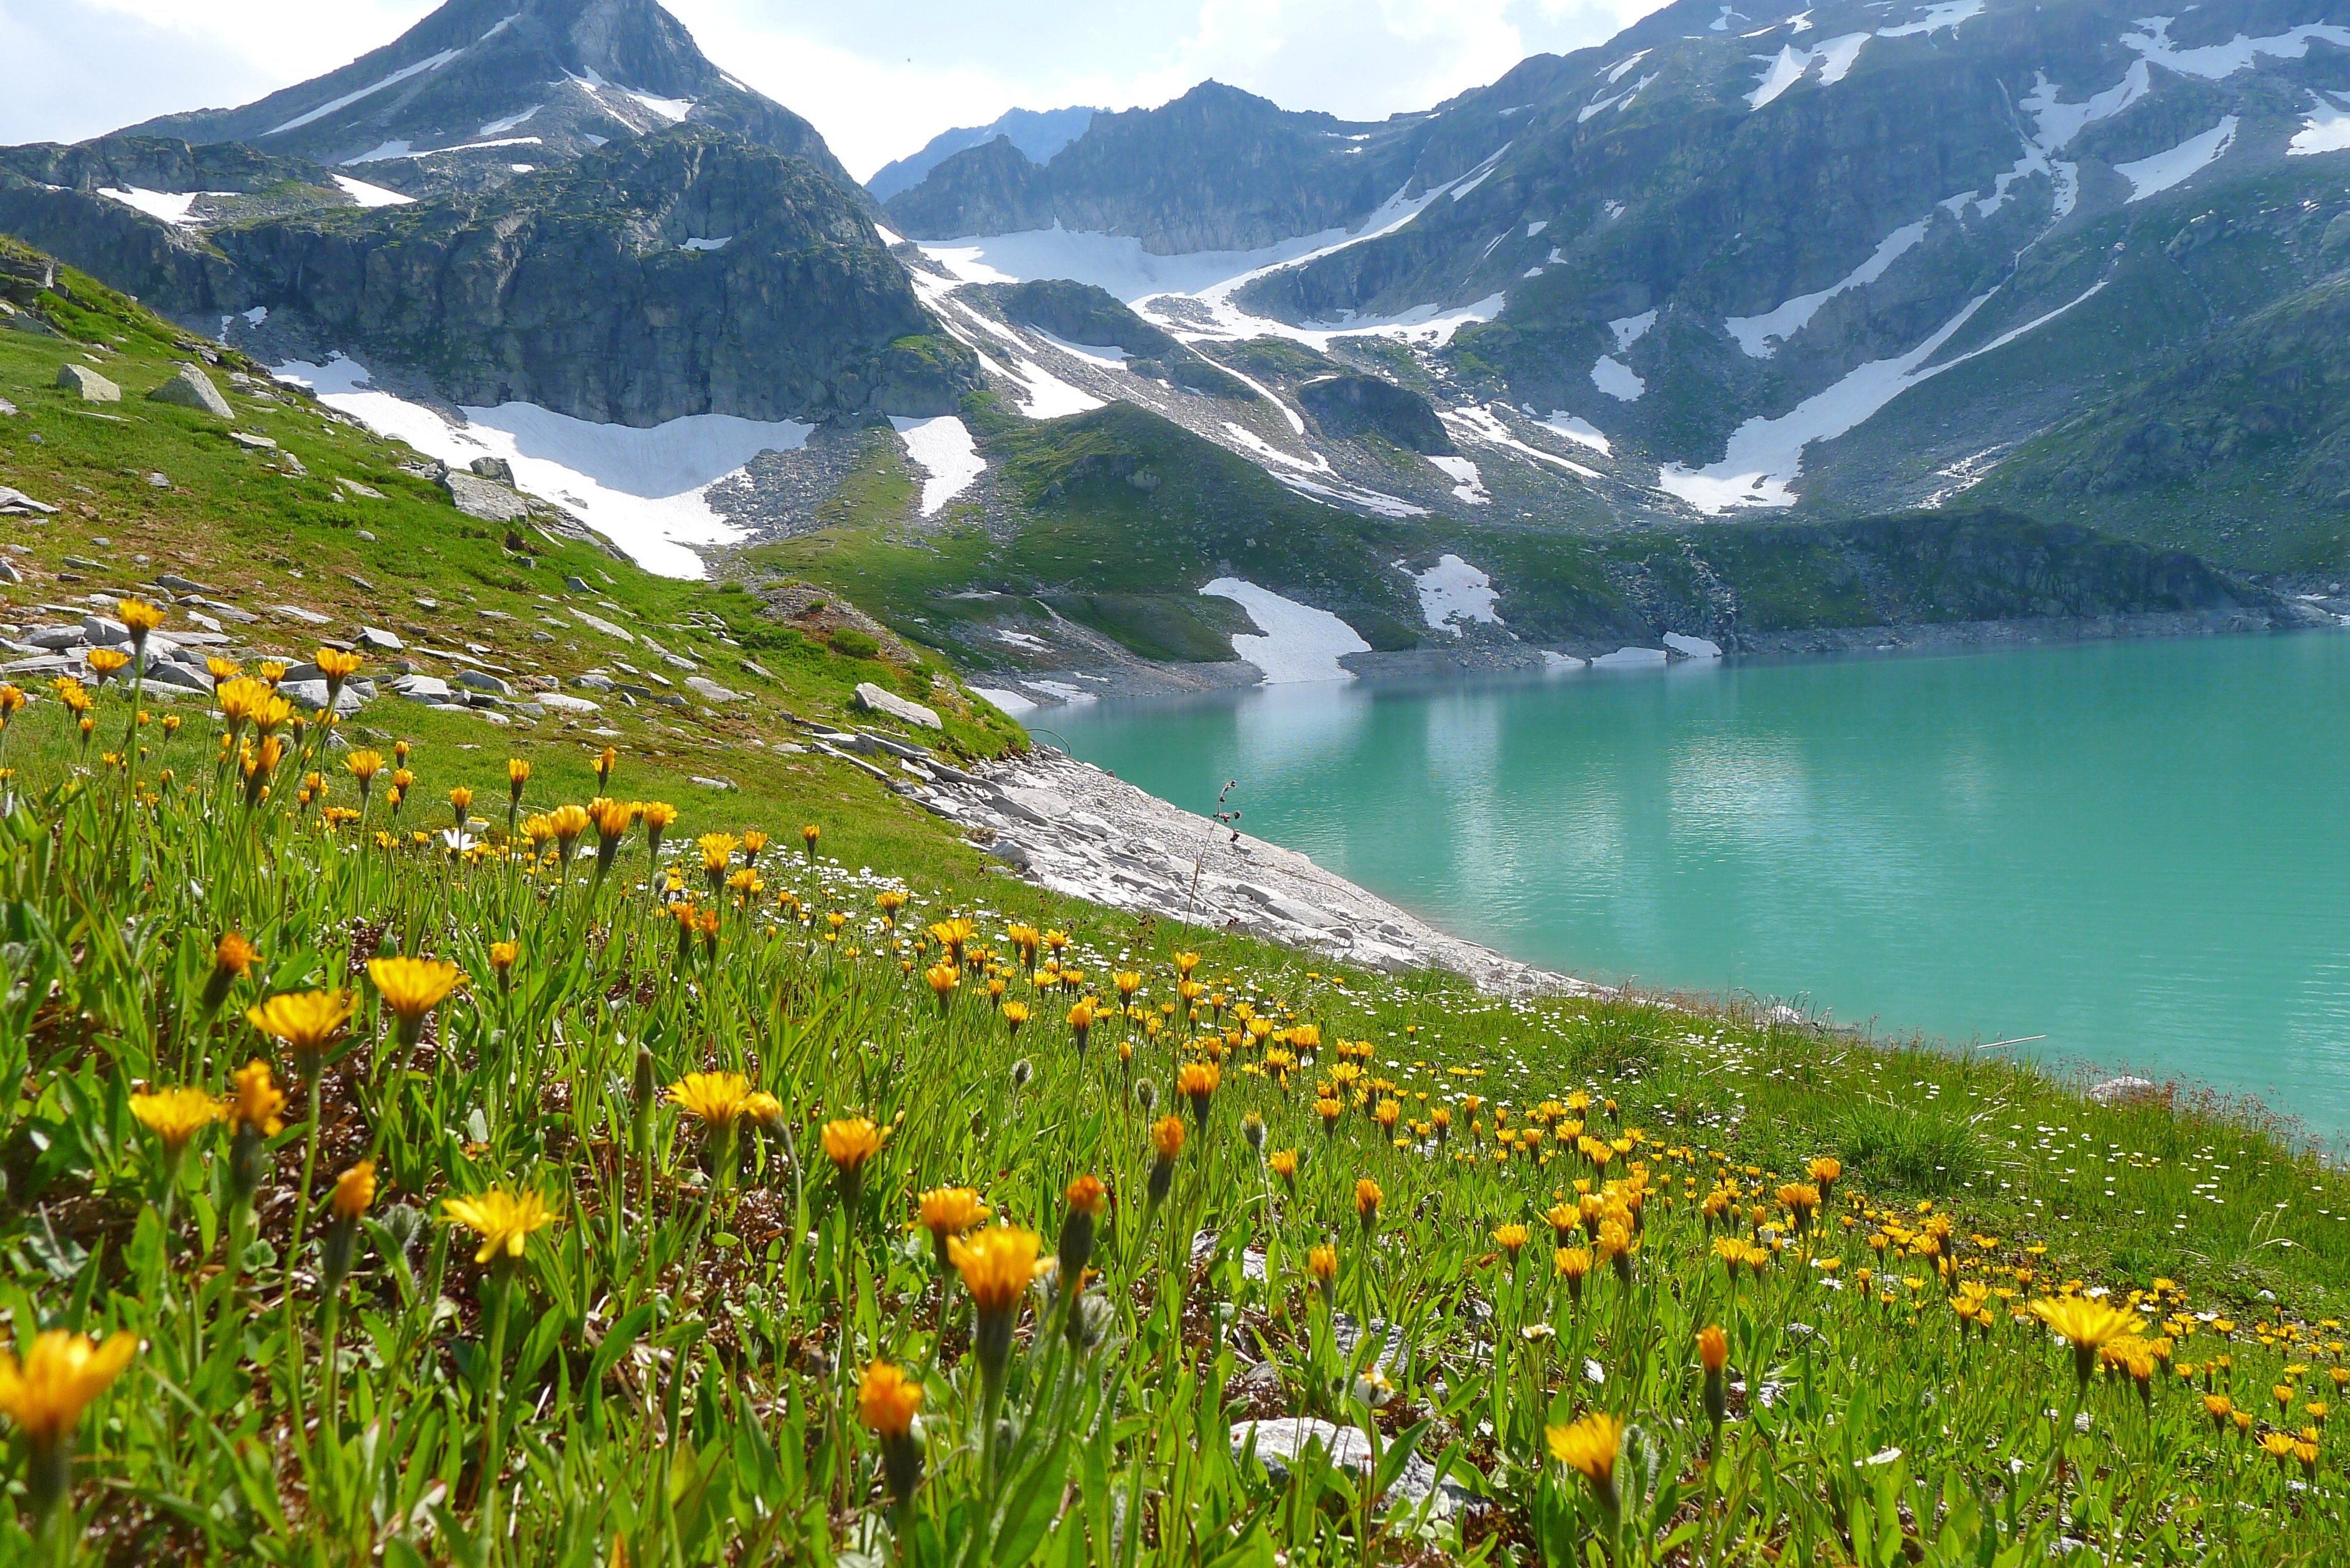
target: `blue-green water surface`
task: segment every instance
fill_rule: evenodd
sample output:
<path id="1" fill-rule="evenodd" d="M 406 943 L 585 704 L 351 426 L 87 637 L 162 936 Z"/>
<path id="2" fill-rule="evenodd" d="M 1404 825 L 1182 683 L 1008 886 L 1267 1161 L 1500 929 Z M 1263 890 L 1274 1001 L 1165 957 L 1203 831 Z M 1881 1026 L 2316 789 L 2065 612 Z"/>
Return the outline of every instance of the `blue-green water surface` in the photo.
<path id="1" fill-rule="evenodd" d="M 1031 714 L 1040 733 L 1180 805 L 1204 813 L 1228 778 L 1246 830 L 1297 849 L 1440 926 L 1523 959 L 1597 979 L 1797 1001 L 1842 1021 L 1977 1044 L 2045 1036 L 2019 1049 L 2254 1094 L 2326 1137 L 2350 1127 L 2350 637 L 2319 634 L 2115 642 L 1962 653 L 1690 664 L 1650 671 L 1280 687 L 1171 703 L 1105 701 Z"/>

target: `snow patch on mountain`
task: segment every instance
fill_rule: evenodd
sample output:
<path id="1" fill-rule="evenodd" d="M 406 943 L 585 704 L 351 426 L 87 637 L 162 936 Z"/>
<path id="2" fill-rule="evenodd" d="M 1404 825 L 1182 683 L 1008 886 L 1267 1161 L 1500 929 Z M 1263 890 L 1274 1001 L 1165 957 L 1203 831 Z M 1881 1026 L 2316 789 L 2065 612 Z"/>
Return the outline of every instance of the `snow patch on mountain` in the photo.
<path id="1" fill-rule="evenodd" d="M 1607 436 L 1588 422 L 1565 410 L 1555 410 L 1540 421 L 1544 426 L 1565 438 L 1596 451 L 1604 456 L 1612 456 L 1612 443 Z"/>
<path id="2" fill-rule="evenodd" d="M 1609 320 L 1607 326 L 1615 340 L 1617 351 L 1621 353 L 1638 341 L 1655 324 L 1659 312 L 1653 308 L 1639 315 Z"/>
<path id="3" fill-rule="evenodd" d="M 446 65 L 464 52 L 462 48 L 445 50 L 400 68 L 368 86 L 331 100 L 279 125 L 263 134 L 276 135 L 305 127 L 398 84 Z"/>
<path id="4" fill-rule="evenodd" d="M 403 193 L 367 182 L 337 172 L 330 177 L 336 185 L 360 207 L 371 209 L 414 203 L 415 198 Z"/>
<path id="5" fill-rule="evenodd" d="M 1457 499 L 1469 505 L 1486 505 L 1491 504 L 1492 498 L 1473 461 L 1457 456 L 1428 456 L 1427 461 L 1455 482 L 1451 487 L 1451 493 Z"/>
<path id="6" fill-rule="evenodd" d="M 1496 446 L 1534 462 L 1564 469 L 1582 478 L 1596 480 L 1602 477 L 1597 472 L 1559 455 L 1534 446 L 1517 438 L 1492 408 L 1471 404 L 1450 410 L 1438 410 L 1439 417 L 1456 439 Z"/>
<path id="7" fill-rule="evenodd" d="M 743 535 L 709 505 L 705 492 L 763 452 L 798 450 L 816 427 L 795 421 L 764 421 L 721 414 L 691 415 L 649 428 L 592 423 L 523 402 L 459 409 L 463 423 L 452 424 L 432 410 L 374 388 L 364 364 L 337 353 L 323 364 L 298 361 L 275 366 L 273 374 L 312 388 L 321 402 L 456 467 L 485 455 L 506 459 L 520 489 L 567 507 L 649 570 L 666 576 L 698 578 L 705 567 L 691 545 L 731 543 Z"/>
<path id="8" fill-rule="evenodd" d="M 2287 149 L 2288 155 L 2311 155 L 2350 149 L 2350 115 L 2313 92 L 2315 107 L 2303 119 L 2303 126 L 2291 140 Z"/>
<path id="9" fill-rule="evenodd" d="M 1756 57 L 1767 61 L 1763 76 L 1754 89 L 1746 96 L 1751 110 L 1764 109 L 1806 76 L 1815 63 L 1820 67 L 1818 81 L 1824 86 L 1834 86 L 1847 75 L 1872 34 L 1863 33 L 1843 36 L 1803 50 L 1792 45 L 1783 46 L 1777 57 Z"/>
<path id="10" fill-rule="evenodd" d="M 544 104 L 535 104 L 518 112 L 484 122 L 476 132 L 478 138 L 485 139 L 499 137 L 525 123 L 540 111 Z"/>
<path id="11" fill-rule="evenodd" d="M 1984 0 L 1945 0 L 1929 7 L 1922 17 L 1900 26 L 1878 29 L 1877 36 L 1888 38 L 1930 34 L 1946 29 L 1954 30 L 1961 23 L 1981 14 L 1985 8 Z"/>
<path id="12" fill-rule="evenodd" d="M 1350 626 L 1332 613 L 1309 607 L 1236 576 L 1221 576 L 1201 587 L 1200 595 L 1225 598 L 1241 605 L 1264 635 L 1235 634 L 1232 639 L 1236 656 L 1260 669 L 1263 684 L 1348 680 L 1355 677 L 1337 661 L 1344 655 L 1370 651 L 1370 647 Z"/>
<path id="13" fill-rule="evenodd" d="M 192 204 L 203 195 L 227 193 L 187 192 L 164 192 L 125 184 L 120 187 L 101 188 L 99 194 L 170 224 L 185 226 L 199 221 L 191 214 Z"/>
<path id="14" fill-rule="evenodd" d="M 1467 562 L 1461 556 L 1447 553 L 1424 572 L 1412 574 L 1425 624 L 1430 629 L 1461 637 L 1464 621 L 1500 626 L 1503 624 L 1496 610 L 1498 595 L 1488 574 Z M 1398 561 L 1397 566 L 1409 573 L 1409 564 Z"/>
<path id="15" fill-rule="evenodd" d="M 910 459 L 925 472 L 920 510 L 921 516 L 933 516 L 953 497 L 962 493 L 984 472 L 985 463 L 977 452 L 972 433 L 959 418 L 951 415 L 924 418 L 892 417 L 890 421 L 907 448 Z"/>
<path id="16" fill-rule="evenodd" d="M 1602 356 L 1595 363 L 1590 373 L 1593 383 L 1603 393 L 1625 402 L 1637 401 L 1645 391 L 1645 380 L 1627 366 L 1612 356 Z"/>
<path id="17" fill-rule="evenodd" d="M 1924 239 L 1928 224 L 1924 219 L 1894 230 L 1864 262 L 1826 289 L 1795 296 L 1762 316 L 1727 317 L 1725 327 L 1748 357 L 1768 358 L 1805 326 L 1821 306 L 1840 295 L 1870 285 L 1881 278 L 1893 263 Z"/>
<path id="18" fill-rule="evenodd" d="M 2281 34 L 2255 38 L 2239 33 L 2229 42 L 2197 47 L 2179 48 L 2167 36 L 2173 17 L 2150 17 L 2140 20 L 2147 32 L 2123 34 L 2120 42 L 2147 60 L 2185 75 L 2215 81 L 2251 67 L 2263 56 L 2282 61 L 2303 58 L 2313 42 L 2320 41 L 2350 49 L 2350 27 L 2323 23 L 2303 24 Z"/>
<path id="19" fill-rule="evenodd" d="M 1711 516 L 1733 508 L 1793 506 L 1797 499 L 1790 486 L 1801 473 L 1804 451 L 1811 442 L 1835 439 L 1866 421 L 1912 386 L 2004 347 L 2064 315 L 2103 290 L 2107 280 L 2102 278 L 2075 298 L 1950 359 L 1929 363 L 1994 295 L 1996 289 L 1976 296 L 1926 339 L 1903 355 L 1863 364 L 1782 415 L 1749 419 L 1732 433 L 1721 461 L 1693 471 L 1676 462 L 1659 469 L 1658 486 Z"/>
<path id="20" fill-rule="evenodd" d="M 2131 183 L 2133 190 L 2128 201 L 2136 202 L 2181 183 L 2225 154 L 2235 139 L 2239 117 L 2228 115 L 2210 130 L 2148 158 L 2114 166 Z"/>

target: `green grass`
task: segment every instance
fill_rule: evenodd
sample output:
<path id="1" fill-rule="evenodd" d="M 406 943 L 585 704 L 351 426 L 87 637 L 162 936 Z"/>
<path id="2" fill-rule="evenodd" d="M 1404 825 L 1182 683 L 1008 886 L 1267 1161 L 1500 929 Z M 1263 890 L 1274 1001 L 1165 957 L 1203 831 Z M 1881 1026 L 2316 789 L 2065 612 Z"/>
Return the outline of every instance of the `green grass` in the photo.
<path id="1" fill-rule="evenodd" d="M 29 1490 L 5 1503 L 0 1553 L 63 1559 L 710 1563 L 887 1553 L 926 1562 L 1378 1562 L 1956 1563 L 2037 1560 L 2064 1534 L 2125 1559 L 2324 1563 L 2344 1524 L 2344 1449 L 2324 1436 L 2310 1488 L 2203 1415 L 2205 1376 L 2250 1412 L 2328 1399 L 2350 1277 L 2350 1181 L 2266 1128 L 2190 1101 L 2100 1108 L 2027 1069 L 1742 1012 L 1633 998 L 1490 1001 L 1443 977 L 1348 973 L 1246 940 L 1111 914 L 951 868 L 919 835 L 890 840 L 847 800 L 767 817 L 742 799 L 691 799 L 668 839 L 684 892 L 663 893 L 639 829 L 598 876 L 591 831 L 567 876 L 505 857 L 502 754 L 426 734 L 404 812 L 331 831 L 283 788 L 256 807 L 213 771 L 208 722 L 149 741 L 136 806 L 109 763 L 129 705 L 103 695 L 88 753 L 45 700 L 7 730 L 14 792 L 0 812 L 0 1304 L 16 1327 L 135 1337 L 140 1349 L 78 1430 L 71 1485 L 45 1526 Z M 1073 1177 L 1107 1183 L 1077 1341 L 1049 1284 L 1014 1295 L 998 1436 L 969 1316 L 913 1220 L 918 1191 L 964 1183 L 1051 1252 Z M 2085 1388 L 2022 1305 L 2076 1280 L 2145 1303 L 2178 1333 L 2146 1400 L 2118 1371 Z M 181 1084 L 220 1094 L 256 1057 L 291 1094 L 279 1133 L 203 1132 L 175 1167 L 133 1113 L 133 1094 Z M 1284 1480 L 1231 1456 L 1236 1422 L 1294 1413 L 1366 1427 L 1388 1450 L 1378 1481 L 1298 1466 Z M 1623 1200 L 1633 1171 L 1646 1202 L 1626 1275 L 1602 1262 L 1577 1297 L 1556 1280 L 1545 1211 L 1582 1184 Z M 920 1484 L 894 1510 L 858 1402 L 860 1370 L 879 1358 L 922 1385 Z M 358 1012 L 314 1070 L 242 1017 L 264 995 L 350 986 Z M 479 1266 L 447 1203 L 493 1189 L 538 1194 L 553 1217 L 513 1266 Z M 365 961 L 394 952 L 449 959 L 472 978 L 406 1045 Z M 1627 1421 L 1612 1515 L 1552 1459 L 1545 1431 L 1596 1410 Z M 773 1127 L 699 1124 L 660 1085 L 732 1072 L 781 1105 Z M 754 898 L 706 892 L 695 833 L 768 826 Z M 369 1158 L 381 1189 L 338 1279 L 322 1248 L 330 1179 Z M 1473 1506 L 1444 1519 L 1373 1499 L 1413 1456 L 1440 1466 Z M 1366 1385 L 1336 1331 L 1366 1314 L 1405 1325 L 1412 1355 Z M 1729 1423 L 1710 1436 L 1692 1335 L 1718 1321 L 1730 1345 Z M 827 1127 L 868 1117 L 887 1134 L 851 1193 L 823 1154 Z M 453 861 L 434 835 L 449 784 L 473 784 L 484 847 Z M 1777 1194 L 1825 1154 L 1846 1168 L 1807 1231 Z M 521 809 L 539 813 L 596 787 L 576 756 L 533 774 Z M 1017 961 L 1015 922 L 1066 932 L 1066 986 Z M 208 1009 L 214 940 L 233 928 L 264 957 Z M 927 981 L 954 914 L 972 920 L 946 1006 Z M 1155 1199 L 1151 1121 L 1171 1109 L 1187 1133 Z M 1582 1092 L 1608 1166 L 1554 1135 Z M 610 787 L 658 799 L 675 779 L 631 755 Z M 668 905 L 718 911 L 715 940 L 680 945 Z M 1221 1068 L 1201 1116 L 1176 1094 L 1184 1067 Z M 1083 1050 L 1062 1016 L 1076 993 L 1103 998 Z M 1763 1260 L 1730 1279 L 1711 1246 L 1729 1234 Z M 1035 1017 L 1015 1037 L 986 992 L 995 980 Z M 1324 1244 L 1337 1259 L 1327 1304 L 1306 1267 Z M 1202 953 L 1191 1007 L 1176 995 L 1183 950 Z M 1263 1150 L 1300 1150 L 1295 1183 L 1259 1162 Z M 815 864 L 795 850 L 801 818 L 825 828 Z M 490 965 L 497 940 L 520 945 L 510 985 Z M 914 884 L 894 930 L 874 900 Z M 1358 1218 L 1358 1180 L 1379 1188 L 1375 1229 Z M 1342 1041 L 1362 1041 L 1362 1077 L 1344 1083 Z M 1972 1298 L 1992 1323 L 1963 1329 L 1951 1303 Z M 1335 1131 L 1322 1130 L 1316 1086 L 1340 1096 Z M 1505 1225 L 1536 1237 L 1513 1268 Z M 1131 1017 L 1110 981 L 1138 976 Z M 1392 1098 L 1398 1142 L 1369 1114 Z"/>

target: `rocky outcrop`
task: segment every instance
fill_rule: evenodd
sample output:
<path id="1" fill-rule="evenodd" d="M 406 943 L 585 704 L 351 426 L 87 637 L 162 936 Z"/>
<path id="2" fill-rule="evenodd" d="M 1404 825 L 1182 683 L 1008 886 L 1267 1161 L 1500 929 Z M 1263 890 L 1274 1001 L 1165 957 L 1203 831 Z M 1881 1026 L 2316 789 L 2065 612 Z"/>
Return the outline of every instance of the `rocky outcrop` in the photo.
<path id="1" fill-rule="evenodd" d="M 1326 435 L 1342 440 L 1375 435 L 1409 452 L 1433 455 L 1451 454 L 1455 449 L 1430 402 L 1419 393 L 1378 376 L 1356 373 L 1329 376 L 1305 383 L 1297 389 L 1297 400 Z"/>
<path id="2" fill-rule="evenodd" d="M 920 184 L 893 198 L 886 208 L 889 222 L 908 234 L 925 240 L 1050 228 L 1055 221 L 1051 181 L 1045 169 L 1031 161 L 1006 136 L 942 159 Z"/>
<path id="3" fill-rule="evenodd" d="M 940 336 L 865 213 L 815 166 L 718 132 L 683 127 L 629 140 L 491 194 L 255 224 L 217 234 L 216 243 L 244 273 L 247 295 L 271 310 L 273 326 L 419 381 L 452 402 L 484 404 L 522 400 L 591 421 L 649 426 L 686 414 L 722 412 L 764 420 L 950 413 L 977 372 L 970 351 Z"/>
<path id="4" fill-rule="evenodd" d="M 1488 993 L 1582 992 L 1593 989 L 1567 977 L 1533 968 L 1441 932 L 1315 865 L 1310 858 L 1193 815 L 1050 748 L 1039 747 L 1027 756 L 954 774 L 934 768 L 903 790 L 914 799 L 967 830 L 1026 878 L 1052 890 L 1119 909 L 1202 926 L 1232 929 L 1388 972 L 1436 968 L 1461 974 Z"/>

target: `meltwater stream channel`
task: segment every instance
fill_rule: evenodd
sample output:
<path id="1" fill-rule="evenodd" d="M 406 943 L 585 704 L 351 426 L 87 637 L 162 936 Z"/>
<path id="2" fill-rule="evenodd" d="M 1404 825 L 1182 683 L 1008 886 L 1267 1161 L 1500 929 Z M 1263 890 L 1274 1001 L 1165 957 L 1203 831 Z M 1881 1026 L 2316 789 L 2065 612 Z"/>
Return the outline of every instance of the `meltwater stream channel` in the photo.
<path id="1" fill-rule="evenodd" d="M 1483 678 L 1434 685 L 1361 681 L 1274 687 L 1177 702 L 1087 702 L 1029 715 L 1041 735 L 1180 805 L 1205 813 L 1227 779 L 1246 830 L 1292 847 L 1444 928 L 1523 959 L 1591 978 L 1796 1001 L 1842 1022 L 1974 1044 L 2043 1036 L 2015 1050 L 2255 1095 L 2328 1140 L 2350 1134 L 2350 636 L 2317 633 L 2046 646 L 1950 654 L 1682 664 L 1662 670 Z"/>

